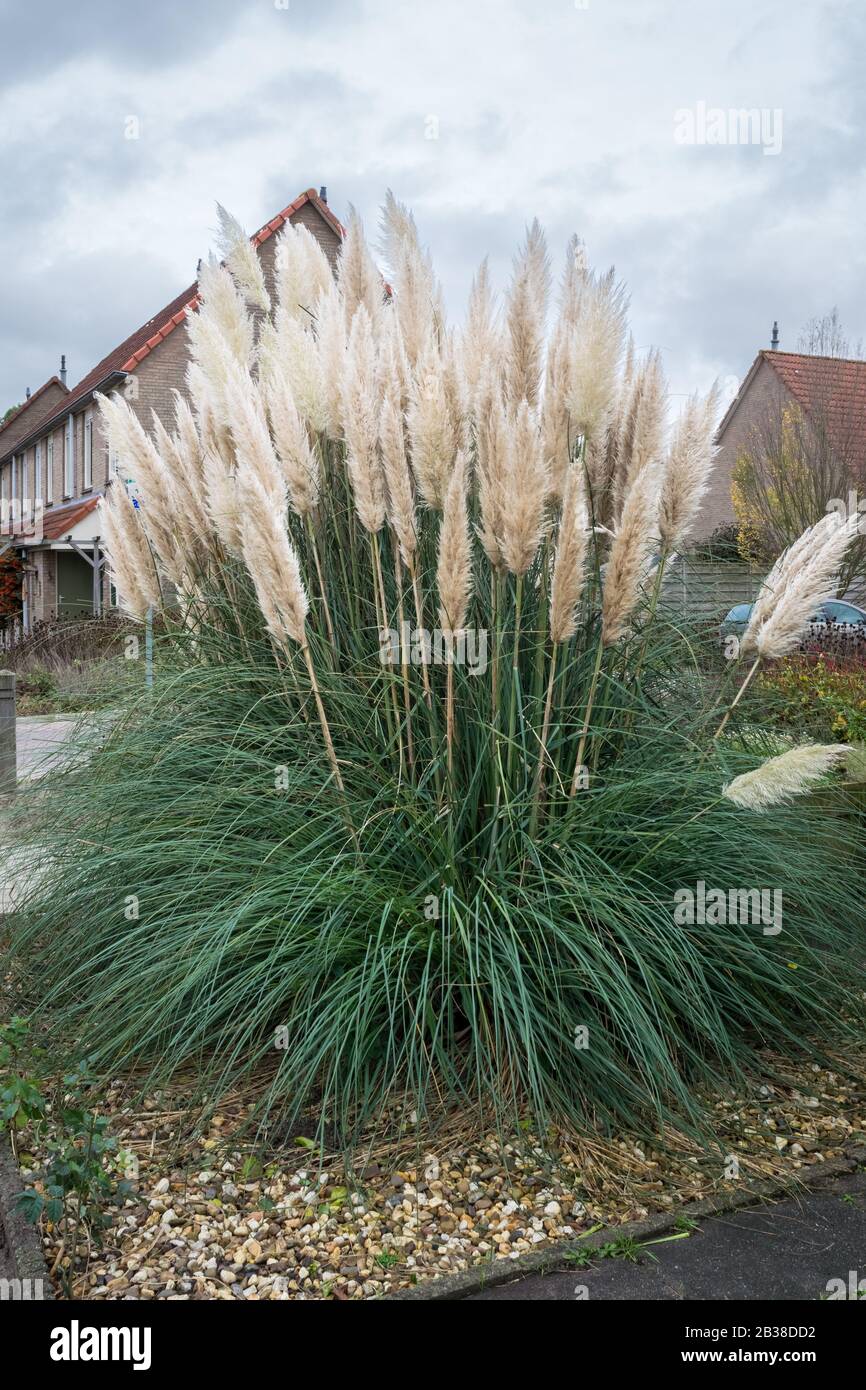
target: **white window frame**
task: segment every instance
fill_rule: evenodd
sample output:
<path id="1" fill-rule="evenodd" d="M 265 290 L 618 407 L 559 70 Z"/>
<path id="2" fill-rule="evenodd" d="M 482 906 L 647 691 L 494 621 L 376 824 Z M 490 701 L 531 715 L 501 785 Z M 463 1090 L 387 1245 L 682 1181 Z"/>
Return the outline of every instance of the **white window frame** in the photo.
<path id="1" fill-rule="evenodd" d="M 14 507 L 15 502 L 18 495 L 18 479 L 17 460 L 18 456 L 13 453 L 11 460 L 11 478 L 10 499 Z"/>
<path id="2" fill-rule="evenodd" d="M 87 411 L 84 416 L 83 437 L 83 490 L 92 490 L 93 484 L 93 418 L 92 411 Z"/>
<path id="3" fill-rule="evenodd" d="M 67 419 L 64 435 L 63 478 L 63 492 L 64 498 L 72 497 L 74 493 L 74 416 L 70 413 Z"/>
<path id="4" fill-rule="evenodd" d="M 21 492 L 21 515 L 23 520 L 25 513 L 25 502 L 33 502 L 29 496 L 27 452 L 26 451 L 20 456 L 21 474 L 20 484 Z"/>
<path id="5" fill-rule="evenodd" d="M 46 479 L 45 500 L 47 506 L 53 504 L 53 482 L 54 460 L 54 436 L 52 432 L 46 439 Z"/>
<path id="6" fill-rule="evenodd" d="M 34 516 L 36 511 L 37 503 L 44 505 L 44 492 L 42 489 L 42 440 L 35 442 L 34 449 L 34 496 L 33 500 Z"/>

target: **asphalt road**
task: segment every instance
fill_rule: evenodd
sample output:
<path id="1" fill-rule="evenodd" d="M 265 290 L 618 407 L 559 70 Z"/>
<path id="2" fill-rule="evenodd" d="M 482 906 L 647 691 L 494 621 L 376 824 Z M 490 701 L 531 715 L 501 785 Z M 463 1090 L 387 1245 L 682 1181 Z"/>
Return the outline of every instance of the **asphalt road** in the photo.
<path id="1" fill-rule="evenodd" d="M 599 1259 L 587 1268 L 564 1266 L 557 1271 L 500 1285 L 473 1295 L 469 1301 L 561 1301 L 588 1300 L 817 1301 L 839 1290 L 838 1279 L 846 1290 L 855 1289 L 861 1278 L 866 1301 L 866 1175 L 850 1175 L 824 1189 L 798 1197 L 701 1220 L 700 1227 L 683 1239 L 646 1246 L 637 1265 L 620 1258 Z"/>

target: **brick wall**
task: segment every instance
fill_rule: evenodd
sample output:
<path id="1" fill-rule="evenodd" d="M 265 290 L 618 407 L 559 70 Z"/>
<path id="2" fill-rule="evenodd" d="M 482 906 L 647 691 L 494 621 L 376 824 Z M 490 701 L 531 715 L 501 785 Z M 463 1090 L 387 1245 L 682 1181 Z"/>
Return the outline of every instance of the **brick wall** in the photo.
<path id="1" fill-rule="evenodd" d="M 42 391 L 5 427 L 0 435 L 0 453 L 5 454 L 30 433 L 59 406 L 66 392 L 59 382 L 52 382 Z"/>

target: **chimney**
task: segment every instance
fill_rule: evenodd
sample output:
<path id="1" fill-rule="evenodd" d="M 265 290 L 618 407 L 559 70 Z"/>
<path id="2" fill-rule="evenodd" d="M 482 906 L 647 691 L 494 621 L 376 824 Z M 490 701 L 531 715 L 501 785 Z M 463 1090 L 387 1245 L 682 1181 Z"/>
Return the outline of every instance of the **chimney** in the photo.
<path id="1" fill-rule="evenodd" d="M 771 350 L 776 351 L 778 350 L 780 341 L 779 336 L 779 331 L 778 322 L 774 320 L 772 335 L 770 345 Z"/>
<path id="2" fill-rule="evenodd" d="M 321 186 L 319 195 L 322 202 L 327 204 L 328 200 L 327 195 L 327 186 Z"/>
<path id="3" fill-rule="evenodd" d="M 59 374 L 61 383 L 65 386 L 67 381 L 66 358 L 65 353 L 61 357 L 60 373 Z"/>
<path id="4" fill-rule="evenodd" d="M 26 393 L 25 398 L 27 400 L 30 400 L 31 392 L 29 385 L 26 389 Z"/>

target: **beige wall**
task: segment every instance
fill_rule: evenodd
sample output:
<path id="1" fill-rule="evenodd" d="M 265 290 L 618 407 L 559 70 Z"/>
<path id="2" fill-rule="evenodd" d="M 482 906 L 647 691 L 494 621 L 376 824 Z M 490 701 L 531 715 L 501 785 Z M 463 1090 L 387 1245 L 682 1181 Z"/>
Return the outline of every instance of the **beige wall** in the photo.
<path id="1" fill-rule="evenodd" d="M 746 450 L 755 430 L 768 415 L 779 411 L 781 405 L 791 398 L 773 368 L 762 358 L 748 386 L 741 388 L 742 398 L 730 418 L 724 432 L 717 440 L 720 448 L 714 464 L 709 487 L 703 501 L 694 532 L 695 539 L 706 539 L 716 528 L 734 525 L 735 519 L 731 497 L 731 486 L 733 470 L 739 455 Z"/>

